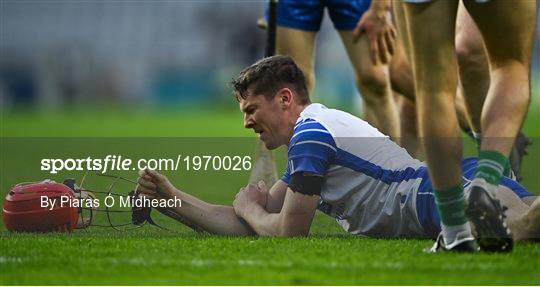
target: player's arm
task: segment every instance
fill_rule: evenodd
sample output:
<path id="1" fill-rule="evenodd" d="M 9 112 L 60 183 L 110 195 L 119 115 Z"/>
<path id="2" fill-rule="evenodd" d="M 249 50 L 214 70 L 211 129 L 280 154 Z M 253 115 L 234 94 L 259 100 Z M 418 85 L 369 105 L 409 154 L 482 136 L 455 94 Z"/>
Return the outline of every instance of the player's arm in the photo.
<path id="1" fill-rule="evenodd" d="M 245 220 L 257 234 L 268 236 L 280 236 L 287 237 L 308 235 L 319 198 L 320 197 L 312 195 L 320 193 L 320 188 L 322 184 L 322 177 L 310 175 L 306 173 L 297 173 L 291 177 L 289 188 L 287 188 L 282 207 L 279 213 L 270 213 L 259 203 L 262 202 L 260 198 L 261 194 L 259 188 L 254 185 L 249 185 L 238 193 L 233 204 L 236 214 Z"/>
<path id="2" fill-rule="evenodd" d="M 171 209 L 174 213 L 181 215 L 191 223 L 209 233 L 223 235 L 255 235 L 255 232 L 251 229 L 249 225 L 235 214 L 234 209 L 230 206 L 219 205 L 207 203 L 184 192 L 178 191 L 179 198 L 183 198 L 181 207 L 175 207 Z"/>
<path id="3" fill-rule="evenodd" d="M 182 201 L 182 207 L 177 207 L 172 210 L 186 219 L 193 225 L 210 233 L 226 235 L 256 235 L 255 231 L 241 218 L 237 216 L 232 206 L 219 205 L 207 203 L 191 195 L 176 189 L 176 194 Z M 270 213 L 278 213 L 282 208 L 287 188 L 287 184 L 280 179 L 272 187 L 268 192 L 264 183 L 259 183 L 259 187 L 266 197 L 262 199 L 266 210 Z"/>
<path id="4" fill-rule="evenodd" d="M 287 192 L 288 184 L 282 180 L 278 180 L 272 187 L 268 192 L 267 195 L 265 210 L 270 213 L 279 213 L 282 209 L 285 198 Z"/>
<path id="5" fill-rule="evenodd" d="M 287 168 L 282 178 L 268 196 L 264 196 L 264 192 L 259 186 L 249 185 L 240 191 L 237 195 L 233 205 L 238 216 L 243 218 L 257 234 L 275 236 L 303 236 L 308 234 L 323 185 L 323 178 L 331 162 L 336 157 L 337 147 L 333 138 L 326 128 L 316 121 L 310 121 L 296 128 L 295 133 L 289 143 Z"/>
<path id="6" fill-rule="evenodd" d="M 205 231 L 210 233 L 224 235 L 256 235 L 248 224 L 236 215 L 234 209 L 230 206 L 226 206 L 211 204 L 203 201 L 174 187 L 166 177 L 158 172 L 146 169 L 139 172 L 138 186 L 137 191 L 143 195 L 149 197 L 170 199 L 175 197 L 181 200 L 182 205 L 167 208 L 168 213 L 172 212 L 175 214 L 165 214 L 177 220 L 181 217 L 180 222 Z"/>

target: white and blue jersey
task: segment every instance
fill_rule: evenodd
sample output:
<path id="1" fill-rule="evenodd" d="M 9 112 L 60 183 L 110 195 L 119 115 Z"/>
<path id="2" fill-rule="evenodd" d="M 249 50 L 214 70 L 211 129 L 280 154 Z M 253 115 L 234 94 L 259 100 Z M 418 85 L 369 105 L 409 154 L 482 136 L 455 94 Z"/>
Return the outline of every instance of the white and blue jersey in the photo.
<path id="1" fill-rule="evenodd" d="M 402 237 L 434 237 L 433 229 L 441 228 L 433 224 L 439 221 L 425 164 L 413 158 L 402 148 L 366 122 L 346 112 L 327 108 L 320 104 L 311 104 L 304 109 L 296 123 L 293 135 L 288 145 L 288 159 L 287 168 L 281 180 L 289 184 L 292 175 L 298 172 L 305 172 L 323 177 L 319 208 L 323 212 L 335 218 L 340 225 L 349 233 L 379 238 Z M 419 193 L 424 196 L 418 198 Z"/>

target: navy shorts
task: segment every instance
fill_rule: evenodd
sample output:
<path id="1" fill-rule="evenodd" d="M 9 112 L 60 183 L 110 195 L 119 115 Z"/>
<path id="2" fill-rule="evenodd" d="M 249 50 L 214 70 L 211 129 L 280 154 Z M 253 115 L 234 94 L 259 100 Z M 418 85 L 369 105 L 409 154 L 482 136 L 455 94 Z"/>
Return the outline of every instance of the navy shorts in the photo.
<path id="1" fill-rule="evenodd" d="M 431 182 L 426 171 L 426 174 L 418 190 L 416 200 L 416 207 L 419 220 L 427 235 L 433 238 L 437 237 L 441 230 L 440 225 L 440 217 L 436 205 Z M 464 187 L 467 187 L 474 178 L 474 173 L 476 169 L 478 159 L 474 157 L 470 158 L 467 158 L 462 161 L 462 170 L 464 183 Z M 529 192 L 521 185 L 517 182 L 507 177 L 503 177 L 500 184 L 512 190 L 515 194 L 521 198 L 529 196 L 536 196 Z"/>
<path id="2" fill-rule="evenodd" d="M 363 13 L 368 10 L 372 0 L 281 0 L 278 2 L 277 17 L 277 24 L 280 26 L 296 29 L 315 32 L 319 31 L 324 14 L 325 7 L 328 8 L 329 14 L 334 26 L 338 30 L 354 30 Z"/>

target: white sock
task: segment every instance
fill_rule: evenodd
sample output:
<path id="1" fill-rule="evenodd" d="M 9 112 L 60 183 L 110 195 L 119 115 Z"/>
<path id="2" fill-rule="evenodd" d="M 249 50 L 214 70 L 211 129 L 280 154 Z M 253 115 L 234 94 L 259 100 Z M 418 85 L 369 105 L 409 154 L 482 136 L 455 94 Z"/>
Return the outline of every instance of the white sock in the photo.
<path id="1" fill-rule="evenodd" d="M 481 138 L 481 133 L 473 131 L 472 132 L 473 137 L 477 140 L 480 140 Z"/>
<path id="2" fill-rule="evenodd" d="M 441 223 L 442 234 L 446 248 L 451 248 L 456 245 L 466 240 L 471 240 L 475 238 L 472 235 L 470 223 L 468 222 L 461 225 L 448 226 Z"/>

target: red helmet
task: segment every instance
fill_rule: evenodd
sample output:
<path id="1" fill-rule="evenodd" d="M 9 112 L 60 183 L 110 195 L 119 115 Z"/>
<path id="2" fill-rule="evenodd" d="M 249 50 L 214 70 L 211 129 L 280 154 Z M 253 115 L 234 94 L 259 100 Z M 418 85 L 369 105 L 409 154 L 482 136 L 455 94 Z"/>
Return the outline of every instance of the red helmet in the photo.
<path id="1" fill-rule="evenodd" d="M 7 195 L 3 205 L 3 218 L 5 226 L 9 231 L 26 232 L 72 231 L 77 225 L 79 213 L 78 209 L 70 204 L 60 204 L 62 197 L 64 200 L 74 200 L 76 197 L 73 190 L 68 186 L 49 180 L 45 180 L 41 182 L 33 183 L 19 184 L 13 187 Z M 41 207 L 42 196 L 50 200 L 57 200 L 53 207 Z"/>

